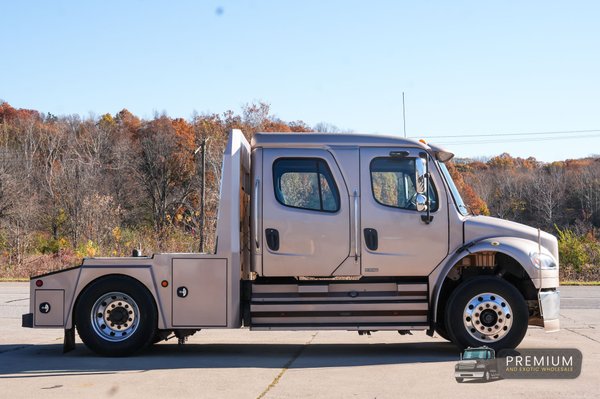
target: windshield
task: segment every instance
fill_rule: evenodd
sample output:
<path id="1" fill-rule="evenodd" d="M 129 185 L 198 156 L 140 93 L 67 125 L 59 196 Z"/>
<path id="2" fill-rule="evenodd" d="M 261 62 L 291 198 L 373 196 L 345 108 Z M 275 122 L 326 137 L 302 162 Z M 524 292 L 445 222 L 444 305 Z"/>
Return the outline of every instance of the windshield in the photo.
<path id="1" fill-rule="evenodd" d="M 440 168 L 449 187 L 457 207 L 460 213 L 464 216 L 468 215 L 469 213 L 468 209 L 460 195 L 459 191 L 455 185 L 451 176 L 447 168 L 444 163 L 438 162 Z"/>
<path id="2" fill-rule="evenodd" d="M 469 351 L 465 351 L 463 357 L 464 360 L 479 359 L 486 359 L 487 350 L 469 350 Z"/>

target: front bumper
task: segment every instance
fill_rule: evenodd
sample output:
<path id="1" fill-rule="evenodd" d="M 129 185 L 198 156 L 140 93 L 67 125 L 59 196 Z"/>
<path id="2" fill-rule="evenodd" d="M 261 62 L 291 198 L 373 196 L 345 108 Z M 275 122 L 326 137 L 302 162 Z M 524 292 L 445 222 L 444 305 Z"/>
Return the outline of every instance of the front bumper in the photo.
<path id="1" fill-rule="evenodd" d="M 462 370 L 464 371 L 455 371 L 455 377 L 460 378 L 483 378 L 484 376 L 484 371 L 473 371 L 473 372 Z"/>
<path id="2" fill-rule="evenodd" d="M 560 291 L 556 288 L 551 290 L 539 291 L 539 299 L 540 309 L 544 322 L 544 328 L 546 332 L 552 332 L 559 331 L 560 327 Z"/>

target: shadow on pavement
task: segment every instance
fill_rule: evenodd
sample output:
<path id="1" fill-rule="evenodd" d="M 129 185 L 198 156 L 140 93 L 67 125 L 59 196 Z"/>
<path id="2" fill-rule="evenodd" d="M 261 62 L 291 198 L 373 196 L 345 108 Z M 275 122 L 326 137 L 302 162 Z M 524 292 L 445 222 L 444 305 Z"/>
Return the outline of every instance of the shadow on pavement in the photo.
<path id="1" fill-rule="evenodd" d="M 0 345 L 0 379 L 66 375 L 97 374 L 111 374 L 125 372 L 144 372 L 150 370 L 173 369 L 255 368 L 280 368 L 287 366 L 291 369 L 338 367 L 350 367 L 375 365 L 441 362 L 457 361 L 460 352 L 453 344 L 435 343 L 362 344 L 242 344 L 238 343 L 226 344 L 186 344 L 180 347 L 176 344 L 159 344 L 151 347 L 135 356 L 122 358 L 111 358 L 97 356 L 78 343 L 76 350 L 66 354 L 62 354 L 62 345 L 29 345 L 14 349 L 15 345 Z M 12 350 L 2 351 L 10 346 Z M 295 359 L 289 366 L 290 359 Z"/>

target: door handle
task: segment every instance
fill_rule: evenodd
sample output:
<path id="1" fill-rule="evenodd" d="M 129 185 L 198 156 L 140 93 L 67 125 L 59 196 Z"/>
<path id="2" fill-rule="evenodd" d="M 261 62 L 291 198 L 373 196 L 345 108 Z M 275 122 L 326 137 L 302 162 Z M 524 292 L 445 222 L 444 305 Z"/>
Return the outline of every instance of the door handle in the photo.
<path id="1" fill-rule="evenodd" d="M 365 228 L 364 230 L 365 244 L 369 250 L 374 251 L 378 249 L 378 235 L 376 230 L 371 228 Z"/>
<path id="2" fill-rule="evenodd" d="M 256 179 L 254 187 L 253 215 L 254 223 L 254 232 L 255 244 L 257 250 L 260 246 L 259 235 L 259 199 L 260 191 L 259 193 L 260 185 L 260 180 Z"/>
<path id="3" fill-rule="evenodd" d="M 266 240 L 268 248 L 273 251 L 278 251 L 279 249 L 279 235 L 278 230 L 270 228 L 269 228 L 265 230 L 266 236 Z"/>
<path id="4" fill-rule="evenodd" d="M 355 241 L 355 262 L 357 262 L 359 254 L 360 247 L 359 240 L 360 242 L 359 209 L 359 201 L 358 192 L 355 190 L 353 194 L 354 198 L 354 219 Z"/>

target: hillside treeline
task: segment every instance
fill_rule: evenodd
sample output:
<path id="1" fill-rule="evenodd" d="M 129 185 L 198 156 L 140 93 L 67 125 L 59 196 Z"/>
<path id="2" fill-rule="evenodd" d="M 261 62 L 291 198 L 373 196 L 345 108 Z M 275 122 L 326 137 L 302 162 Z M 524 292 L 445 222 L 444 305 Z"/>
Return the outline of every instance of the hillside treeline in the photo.
<path id="1" fill-rule="evenodd" d="M 334 126 L 323 124 L 311 127 L 300 121 L 286 122 L 272 115 L 267 104 L 253 103 L 245 106 L 240 114 L 230 111 L 219 114 L 195 115 L 189 119 L 173 118 L 159 114 L 148 120 L 139 118 L 125 109 L 117 113 L 85 118 L 75 115 L 61 116 L 14 108 L 2 101 L 0 107 L 0 277 L 21 277 L 79 263 L 84 256 L 125 256 L 139 246 L 145 254 L 160 251 L 199 251 L 200 236 L 204 233 L 204 250 L 211 251 L 214 245 L 221 160 L 229 129 L 239 128 L 249 137 L 257 131 L 301 132 L 337 130 Z M 457 160 L 450 168 L 463 195 L 474 213 L 488 214 L 536 226 L 560 236 L 565 276 L 570 279 L 587 278 L 599 279 L 596 266 L 600 261 L 597 231 L 600 223 L 600 160 L 594 158 L 544 164 L 532 159 L 519 159 L 503 154 L 485 161 Z M 200 206 L 200 190 L 203 183 L 199 147 L 206 142 L 205 194 L 205 226 L 202 234 Z"/>
<path id="2" fill-rule="evenodd" d="M 267 103 L 247 104 L 239 115 L 231 111 L 220 114 L 196 115 L 187 120 L 157 114 L 150 120 L 140 119 L 125 109 L 114 115 L 107 114 L 97 117 L 57 116 L 32 110 L 16 109 L 4 102 L 0 104 L 0 277 L 24 276 L 78 263 L 86 256 L 129 256 L 134 248 L 141 248 L 145 254 L 159 251 L 198 252 L 201 232 L 200 191 L 202 183 L 201 152 L 195 150 L 206 142 L 204 249 L 210 251 L 214 246 L 217 206 L 222 156 L 229 129 L 239 128 L 249 137 L 257 131 L 303 132 L 315 130 L 331 130 L 333 126 L 322 124 L 312 128 L 301 122 L 284 122 L 271 115 Z"/>

